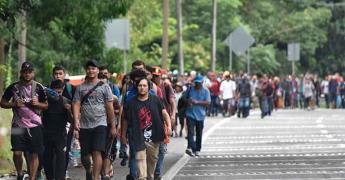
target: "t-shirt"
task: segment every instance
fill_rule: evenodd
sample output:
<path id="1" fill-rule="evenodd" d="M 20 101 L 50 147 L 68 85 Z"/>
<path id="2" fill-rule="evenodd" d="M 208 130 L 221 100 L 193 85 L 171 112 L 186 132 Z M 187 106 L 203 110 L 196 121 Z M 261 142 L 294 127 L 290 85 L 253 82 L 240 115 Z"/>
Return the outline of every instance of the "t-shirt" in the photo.
<path id="1" fill-rule="evenodd" d="M 194 119 L 198 121 L 202 121 L 205 119 L 206 111 L 206 106 L 202 105 L 192 105 L 188 107 L 186 111 L 186 116 L 190 118 Z M 194 86 L 192 87 L 191 88 L 189 94 L 189 98 L 199 101 L 211 101 L 210 93 L 208 89 L 203 87 L 199 90 L 196 90 Z"/>
<path id="2" fill-rule="evenodd" d="M 12 108 L 13 113 L 12 126 L 15 127 L 33 128 L 42 124 L 42 122 L 39 109 L 31 105 L 32 96 L 31 92 L 32 84 L 26 85 L 19 82 L 16 82 L 7 87 L 2 98 L 6 100 L 6 101 L 10 101 L 12 98 L 12 101 L 16 101 L 17 99 L 21 99 L 25 102 L 25 106 L 21 107 L 16 107 Z M 45 102 L 47 99 L 47 97 L 43 87 L 40 83 L 37 83 L 35 92 L 35 96 L 39 96 L 38 97 L 39 102 Z"/>
<path id="3" fill-rule="evenodd" d="M 220 82 L 217 80 L 211 80 L 210 83 L 209 87 L 208 87 L 210 92 L 212 96 L 218 96 L 220 92 Z"/>
<path id="4" fill-rule="evenodd" d="M 162 111 L 164 107 L 161 100 L 155 95 L 150 94 L 149 99 L 145 101 L 141 101 L 136 98 L 132 98 L 124 107 L 124 119 L 128 121 L 128 125 L 132 127 L 132 132 L 134 144 L 137 151 L 144 150 L 145 146 L 144 142 L 149 139 L 157 143 L 163 141 L 164 137 L 164 132 Z"/>
<path id="5" fill-rule="evenodd" d="M 323 80 L 321 83 L 322 93 L 324 94 L 328 94 L 329 92 L 329 81 L 327 80 Z"/>
<path id="6" fill-rule="evenodd" d="M 45 133 L 53 133 L 66 132 L 65 128 L 67 124 L 69 116 L 69 112 L 65 108 L 64 106 L 66 103 L 69 104 L 72 102 L 67 98 L 60 95 L 58 99 L 50 98 L 48 98 L 48 109 L 46 109 L 43 113 L 43 120 L 42 118 Z"/>
<path id="7" fill-rule="evenodd" d="M 105 106 L 107 102 L 112 101 L 113 101 L 113 95 L 109 85 L 105 83 L 104 84 L 96 88 L 83 103 L 80 110 L 81 111 L 80 128 L 85 129 L 98 127 L 96 126 L 107 126 L 107 115 Z M 81 102 L 82 98 L 97 84 L 88 83 L 89 82 L 84 82 L 76 88 L 76 91 L 74 97 L 73 102 Z M 100 81 L 98 79 L 97 83 Z"/>
<path id="8" fill-rule="evenodd" d="M 226 80 L 222 81 L 222 82 L 220 86 L 220 91 L 224 92 L 223 93 L 223 99 L 227 99 L 234 98 L 234 93 L 233 93 L 236 89 L 236 85 L 234 81 L 230 80 L 229 81 Z"/>

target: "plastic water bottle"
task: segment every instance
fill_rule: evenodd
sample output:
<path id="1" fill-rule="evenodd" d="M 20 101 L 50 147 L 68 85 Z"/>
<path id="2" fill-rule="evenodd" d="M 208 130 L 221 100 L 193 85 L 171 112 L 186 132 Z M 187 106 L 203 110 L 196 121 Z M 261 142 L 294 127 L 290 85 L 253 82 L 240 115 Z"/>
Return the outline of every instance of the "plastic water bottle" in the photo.
<path id="1" fill-rule="evenodd" d="M 80 145 L 79 141 L 77 139 L 73 138 L 71 148 L 70 155 L 71 159 L 71 163 L 74 167 L 81 166 L 81 160 Z"/>

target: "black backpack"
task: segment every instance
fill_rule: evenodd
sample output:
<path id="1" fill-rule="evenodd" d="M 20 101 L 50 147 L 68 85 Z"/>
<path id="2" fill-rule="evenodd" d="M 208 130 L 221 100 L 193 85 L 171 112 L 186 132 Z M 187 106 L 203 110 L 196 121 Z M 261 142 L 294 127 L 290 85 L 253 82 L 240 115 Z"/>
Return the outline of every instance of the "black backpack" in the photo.
<path id="1" fill-rule="evenodd" d="M 183 95 L 179 98 L 177 107 L 178 111 L 178 116 L 181 117 L 186 117 L 186 111 L 190 104 L 189 101 L 189 96 L 190 90 L 191 88 L 189 87 Z"/>

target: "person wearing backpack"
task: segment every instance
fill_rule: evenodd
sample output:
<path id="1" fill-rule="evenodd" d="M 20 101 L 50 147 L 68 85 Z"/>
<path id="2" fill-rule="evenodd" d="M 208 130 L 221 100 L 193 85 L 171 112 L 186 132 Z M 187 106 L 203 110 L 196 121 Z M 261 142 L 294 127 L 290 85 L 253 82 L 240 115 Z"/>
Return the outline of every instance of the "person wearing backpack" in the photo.
<path id="1" fill-rule="evenodd" d="M 44 139 L 44 159 L 43 163 L 46 177 L 47 180 L 65 180 L 65 174 L 66 154 L 65 154 L 67 135 L 66 128 L 67 122 L 71 122 L 72 118 L 71 105 L 71 100 L 61 95 L 64 88 L 64 82 L 58 79 L 52 81 L 50 87 L 54 94 L 52 95 L 47 91 L 48 101 L 48 109 L 43 112 L 43 116 L 42 120 L 44 128 L 43 127 Z"/>
<path id="2" fill-rule="evenodd" d="M 39 160 L 38 155 L 43 151 L 43 139 L 42 124 L 41 111 L 47 109 L 48 106 L 46 94 L 42 85 L 34 80 L 35 73 L 33 64 L 29 62 L 24 62 L 21 67 L 20 74 L 20 80 L 7 87 L 1 100 L 0 104 L 2 108 L 13 110 L 13 115 L 11 133 L 11 140 L 12 150 L 14 154 L 13 159 L 17 173 L 17 179 L 22 180 L 24 175 L 22 169 L 24 152 L 28 152 L 27 160 L 28 164 L 30 180 L 36 179 L 37 171 L 39 164 Z"/>
<path id="3" fill-rule="evenodd" d="M 88 60 L 85 66 L 86 77 L 84 82 L 78 86 L 72 103 L 72 107 L 74 122 L 74 128 L 79 133 L 79 137 L 81 148 L 81 160 L 86 172 L 86 180 L 97 180 L 99 179 L 102 167 L 102 155 L 105 151 L 107 138 L 115 138 L 116 132 L 115 124 L 114 120 L 113 95 L 109 86 L 98 79 L 99 69 L 99 65 L 97 61 L 93 60 Z M 110 129 L 108 132 L 106 128 Z M 91 157 L 92 159 L 92 166 L 91 163 Z"/>
<path id="4" fill-rule="evenodd" d="M 53 80 L 59 80 L 63 82 L 63 89 L 62 96 L 72 101 L 75 92 L 75 88 L 73 85 L 66 81 L 66 73 L 65 68 L 61 65 L 55 65 L 53 69 Z M 73 136 L 74 132 L 73 123 L 67 122 L 67 128 L 66 126 L 67 131 L 66 150 L 65 154 L 66 154 L 65 160 L 66 159 L 65 169 L 65 173 L 66 179 L 71 179 L 69 176 L 68 170 L 68 166 L 70 159 L 70 154 Z"/>
<path id="5" fill-rule="evenodd" d="M 186 114 L 187 119 L 188 137 L 187 135 L 188 144 L 185 153 L 192 157 L 199 156 L 200 151 L 201 151 L 204 122 L 206 115 L 206 108 L 211 102 L 211 98 L 210 93 L 208 89 L 202 85 L 204 77 L 200 75 L 197 75 L 194 80 L 194 85 L 191 86 L 188 93 L 188 100 L 190 105 L 187 107 Z M 194 133 L 195 131 L 196 138 L 194 138 Z"/>

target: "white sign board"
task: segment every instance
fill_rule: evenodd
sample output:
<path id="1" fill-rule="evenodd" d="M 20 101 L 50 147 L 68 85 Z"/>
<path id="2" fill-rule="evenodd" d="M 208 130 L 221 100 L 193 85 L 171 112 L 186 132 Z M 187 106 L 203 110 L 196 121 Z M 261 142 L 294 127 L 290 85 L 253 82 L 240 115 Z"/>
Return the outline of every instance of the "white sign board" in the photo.
<path id="1" fill-rule="evenodd" d="M 255 42 L 255 39 L 241 27 L 239 27 L 233 31 L 226 39 L 224 42 L 225 43 L 229 46 L 230 46 L 232 51 L 237 55 L 240 55 L 245 54 L 246 50 Z"/>
<path id="2" fill-rule="evenodd" d="M 117 48 L 123 50 L 129 50 L 130 46 L 130 34 L 129 30 L 130 28 L 129 21 L 126 19 L 115 19 L 106 24 L 105 39 L 106 47 L 111 48 Z"/>
<path id="3" fill-rule="evenodd" d="M 291 61 L 298 61 L 300 58 L 300 44 L 298 43 L 289 43 L 288 46 L 288 60 Z"/>

